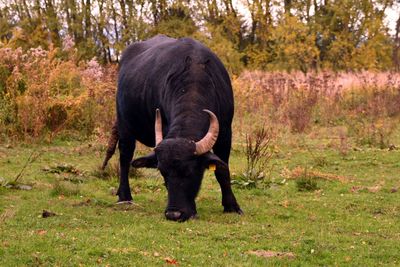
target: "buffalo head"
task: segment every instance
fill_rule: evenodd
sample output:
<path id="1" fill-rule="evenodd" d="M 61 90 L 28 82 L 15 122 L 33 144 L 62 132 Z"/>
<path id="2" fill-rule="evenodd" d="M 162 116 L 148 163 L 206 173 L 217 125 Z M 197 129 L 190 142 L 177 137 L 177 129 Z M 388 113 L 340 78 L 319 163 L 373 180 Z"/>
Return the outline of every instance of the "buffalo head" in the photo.
<path id="1" fill-rule="evenodd" d="M 208 110 L 203 110 L 210 115 L 210 126 L 206 135 L 198 142 L 184 138 L 171 138 L 163 139 L 161 116 L 158 108 L 156 112 L 155 128 L 156 146 L 153 152 L 146 156 L 137 159 L 132 162 L 132 165 L 137 168 L 143 167 L 158 168 L 164 178 L 165 185 L 168 192 L 168 203 L 165 212 L 166 219 L 177 221 L 184 221 L 197 215 L 195 199 L 199 191 L 203 175 L 206 168 L 211 164 L 215 165 L 218 168 L 228 169 L 227 164 L 214 154 L 210 152 L 217 139 L 219 131 L 219 125 L 218 120 L 214 113 Z"/>

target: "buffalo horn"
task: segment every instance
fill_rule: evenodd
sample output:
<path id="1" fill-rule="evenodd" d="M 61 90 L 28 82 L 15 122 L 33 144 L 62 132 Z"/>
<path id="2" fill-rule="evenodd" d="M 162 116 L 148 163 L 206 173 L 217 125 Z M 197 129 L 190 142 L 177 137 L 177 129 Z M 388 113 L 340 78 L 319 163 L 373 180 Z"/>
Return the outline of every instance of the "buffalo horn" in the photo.
<path id="1" fill-rule="evenodd" d="M 156 113 L 155 128 L 155 146 L 156 146 L 163 140 L 162 127 L 162 123 L 160 111 L 159 109 L 156 109 Z"/>
<path id="2" fill-rule="evenodd" d="M 217 139 L 219 132 L 219 125 L 218 120 L 215 114 L 209 110 L 205 109 L 203 111 L 207 112 L 210 116 L 210 124 L 209 129 L 207 133 L 200 141 L 196 142 L 196 150 L 195 154 L 197 155 L 201 155 L 206 153 L 211 150 L 215 143 Z"/>

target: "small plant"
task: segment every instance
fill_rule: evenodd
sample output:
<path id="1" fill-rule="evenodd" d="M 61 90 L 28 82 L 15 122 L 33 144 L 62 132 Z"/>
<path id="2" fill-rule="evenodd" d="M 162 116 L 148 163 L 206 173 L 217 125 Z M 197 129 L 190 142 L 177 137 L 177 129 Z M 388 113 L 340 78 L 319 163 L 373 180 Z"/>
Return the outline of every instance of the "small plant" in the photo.
<path id="1" fill-rule="evenodd" d="M 246 162 L 246 169 L 244 173 L 236 179 L 234 179 L 233 183 L 243 187 L 256 187 L 258 183 L 263 182 L 265 183 L 266 176 L 265 172 L 270 161 L 273 155 L 273 150 L 271 149 L 272 135 L 271 131 L 266 129 L 264 125 L 263 127 L 257 130 L 253 133 L 249 135 L 246 135 L 246 144 L 245 148 Z"/>
<path id="2" fill-rule="evenodd" d="M 42 169 L 44 171 L 50 173 L 60 174 L 63 173 L 73 174 L 78 176 L 82 176 L 83 174 L 84 173 L 71 164 L 66 163 L 62 163 L 50 167 L 46 167 Z"/>
<path id="3" fill-rule="evenodd" d="M 72 183 L 64 181 L 61 181 L 57 179 L 58 180 L 55 180 L 53 185 L 52 186 L 51 196 L 76 196 L 80 194 L 80 189 L 79 184 Z"/>
<path id="4" fill-rule="evenodd" d="M 307 176 L 300 178 L 297 181 L 296 179 L 296 184 L 297 190 L 301 192 L 314 191 L 318 189 L 319 189 L 316 180 L 310 177 L 305 177 Z"/>
<path id="5" fill-rule="evenodd" d="M 310 176 L 306 168 L 301 176 L 297 179 L 296 180 L 296 186 L 298 191 L 303 192 L 310 192 L 319 189 L 314 175 L 312 173 Z"/>
<path id="6" fill-rule="evenodd" d="M 94 170 L 92 171 L 91 175 L 97 178 L 104 180 L 108 180 L 119 179 L 119 162 L 117 161 L 111 161 L 104 170 L 99 166 Z M 136 168 L 131 167 L 129 171 L 129 177 L 133 178 L 134 177 L 138 177 L 142 176 L 142 174 L 140 170 Z"/>
<path id="7" fill-rule="evenodd" d="M 329 165 L 329 162 L 325 156 L 319 156 L 314 158 L 314 166 L 317 167 L 323 167 Z"/>
<path id="8" fill-rule="evenodd" d="M 318 100 L 318 95 L 316 91 L 312 90 L 313 91 L 299 90 L 297 91 L 293 90 L 288 100 L 287 107 L 287 111 L 290 128 L 293 133 L 301 133 L 305 131 L 309 126 L 312 119 L 312 111 Z"/>

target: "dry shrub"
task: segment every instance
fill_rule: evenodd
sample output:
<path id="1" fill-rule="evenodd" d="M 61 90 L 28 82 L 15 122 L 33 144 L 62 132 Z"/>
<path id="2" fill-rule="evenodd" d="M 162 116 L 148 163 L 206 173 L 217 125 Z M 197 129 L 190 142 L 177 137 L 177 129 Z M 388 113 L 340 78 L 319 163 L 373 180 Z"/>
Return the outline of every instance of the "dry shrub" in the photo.
<path id="1" fill-rule="evenodd" d="M 358 143 L 367 144 L 380 147 L 386 147 L 389 143 L 391 134 L 394 132 L 397 120 L 400 115 L 400 74 L 386 72 L 376 73 L 372 72 L 342 73 L 325 72 L 304 74 L 299 72 L 288 73 L 282 72 L 268 72 L 255 71 L 251 72 L 244 72 L 233 83 L 236 102 L 236 120 L 234 126 L 236 131 L 241 133 L 248 132 L 252 125 L 260 125 L 267 123 L 274 127 L 285 125 L 294 133 L 300 133 L 305 131 L 315 124 L 326 127 L 337 126 L 344 126 L 348 128 L 348 135 L 355 138 Z M 347 139 L 340 135 L 342 148 L 347 147 Z M 342 153 L 346 154 L 345 148 Z"/>
<path id="2" fill-rule="evenodd" d="M 400 74 L 385 72 L 378 73 L 370 72 L 346 73 L 321 72 L 304 74 L 300 72 L 276 72 L 246 71 L 233 80 L 235 99 L 235 114 L 234 127 L 238 137 L 253 130 L 254 125 L 267 125 L 281 131 L 287 129 L 295 133 L 304 132 L 315 123 L 324 126 L 348 126 L 348 135 L 353 135 L 356 140 L 369 139 L 362 136 L 372 136 L 372 141 L 364 142 L 382 147 L 387 146 L 395 126 L 394 122 L 400 115 Z M 41 140 L 45 136 L 52 137 L 57 134 L 84 136 L 96 135 L 100 139 L 106 139 L 115 118 L 116 66 L 101 66 L 95 59 L 77 64 L 77 53 L 66 40 L 63 50 L 50 48 L 46 50 L 35 48 L 24 52 L 20 49 L 0 48 L 0 138 L 15 138 L 29 140 Z M 381 122 L 390 117 L 390 122 Z M 370 129 L 366 133 L 362 128 Z"/>
<path id="3" fill-rule="evenodd" d="M 266 129 L 264 125 L 262 128 L 258 129 L 253 133 L 249 135 L 246 135 L 246 149 L 245 151 L 247 164 L 246 165 L 246 176 L 248 179 L 255 180 L 262 178 L 265 176 L 264 172 L 273 155 L 273 152 L 271 148 L 272 136 L 271 130 Z"/>
<path id="4" fill-rule="evenodd" d="M 24 53 L 20 49 L 14 50 L 6 48 L 0 48 L 0 75 L 6 76 L 6 83 L 0 84 L 0 119 L 1 133 L 9 137 L 20 138 L 28 140 L 42 139 L 47 133 L 51 137 L 60 132 L 73 133 L 89 136 L 94 133 L 101 135 L 108 130 L 114 119 L 115 76 L 116 72 L 115 67 L 102 68 L 94 58 L 88 62 L 81 62 L 79 67 L 76 63 L 74 54 L 68 50 L 71 59 L 61 60 L 58 56 L 61 52 L 57 49 L 44 50 L 40 48 L 31 49 Z"/>
<path id="5" fill-rule="evenodd" d="M 357 144 L 360 145 L 367 145 L 375 147 L 378 147 L 382 149 L 387 148 L 391 145 L 391 138 L 394 132 L 398 126 L 398 120 L 391 120 L 384 118 L 380 118 L 372 121 L 368 119 L 362 118 L 356 118 L 347 120 L 349 131 L 354 137 Z"/>
<path id="6" fill-rule="evenodd" d="M 290 91 L 290 96 L 287 102 L 285 109 L 285 113 L 288 119 L 291 131 L 295 133 L 301 133 L 305 131 L 309 127 L 312 120 L 312 115 L 313 109 L 317 102 L 318 97 L 316 91 L 296 90 Z"/>
<path id="7" fill-rule="evenodd" d="M 263 126 L 250 134 L 246 134 L 246 143 L 244 152 L 246 156 L 246 168 L 242 175 L 238 176 L 233 180 L 233 184 L 237 184 L 243 187 L 255 187 L 261 182 L 265 181 L 267 177 L 266 171 L 272 172 L 267 168 L 273 168 L 269 166 L 274 152 L 272 145 L 273 135 L 271 130 Z"/>

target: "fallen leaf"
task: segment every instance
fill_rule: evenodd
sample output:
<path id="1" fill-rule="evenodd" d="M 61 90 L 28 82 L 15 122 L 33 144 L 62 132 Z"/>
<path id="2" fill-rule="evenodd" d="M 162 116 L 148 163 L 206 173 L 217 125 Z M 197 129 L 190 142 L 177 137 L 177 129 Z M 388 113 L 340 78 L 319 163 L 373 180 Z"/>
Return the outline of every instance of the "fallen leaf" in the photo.
<path id="1" fill-rule="evenodd" d="M 175 259 L 168 257 L 164 258 L 164 260 L 165 260 L 167 264 L 176 265 L 178 265 L 178 261 Z"/>
<path id="2" fill-rule="evenodd" d="M 139 253 L 143 255 L 144 256 L 148 256 L 151 254 L 149 252 L 145 251 L 140 251 Z"/>
<path id="3" fill-rule="evenodd" d="M 37 230 L 37 234 L 40 235 L 44 235 L 48 232 L 46 230 L 40 229 L 41 230 Z"/>
<path id="4" fill-rule="evenodd" d="M 291 252 L 281 252 L 262 250 L 256 250 L 254 251 L 248 251 L 249 254 L 259 256 L 257 257 L 271 258 L 275 257 L 280 258 L 287 258 L 291 259 L 295 258 L 295 254 Z"/>
<path id="5" fill-rule="evenodd" d="M 284 200 L 281 204 L 284 208 L 288 208 L 289 205 L 289 201 L 288 200 Z"/>

